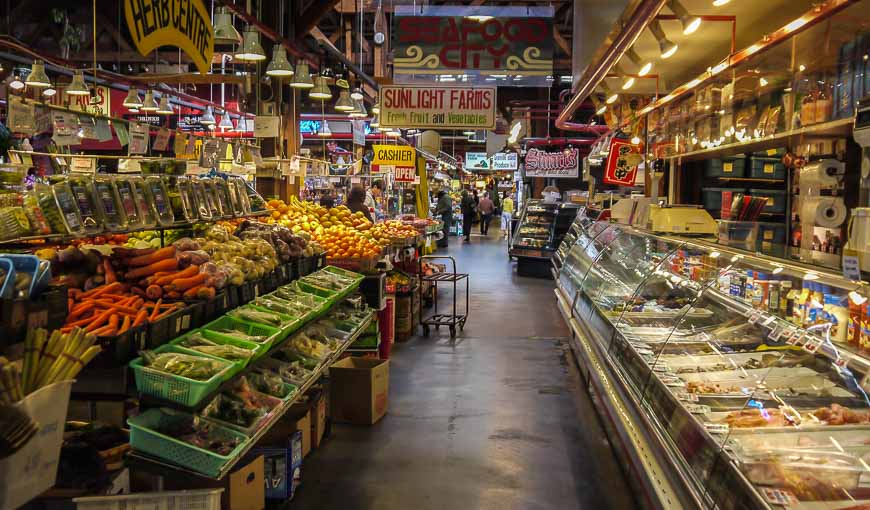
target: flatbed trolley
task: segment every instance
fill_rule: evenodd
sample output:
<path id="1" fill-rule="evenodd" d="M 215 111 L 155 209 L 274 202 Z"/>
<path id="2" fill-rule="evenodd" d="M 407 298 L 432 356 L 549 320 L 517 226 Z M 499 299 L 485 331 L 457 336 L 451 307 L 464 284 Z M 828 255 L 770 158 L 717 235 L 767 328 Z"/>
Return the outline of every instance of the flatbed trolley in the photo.
<path id="1" fill-rule="evenodd" d="M 456 327 L 462 330 L 468 318 L 469 306 L 469 274 L 456 273 L 456 262 L 453 257 L 441 255 L 427 255 L 419 258 L 419 272 L 422 282 L 432 282 L 433 290 L 433 315 L 423 319 L 423 306 L 420 306 L 420 323 L 423 329 L 424 336 L 429 336 L 430 326 L 435 326 L 436 330 L 443 326 L 449 327 L 451 338 L 456 337 Z M 453 289 L 453 295 L 452 314 L 438 313 L 438 282 L 445 282 L 452 283 Z M 452 272 L 442 272 L 424 276 L 422 266 L 424 261 L 434 259 L 449 259 L 452 264 Z M 464 280 L 466 284 L 465 295 L 465 314 L 457 314 L 457 282 Z M 423 285 L 421 283 L 420 288 L 422 302 Z"/>

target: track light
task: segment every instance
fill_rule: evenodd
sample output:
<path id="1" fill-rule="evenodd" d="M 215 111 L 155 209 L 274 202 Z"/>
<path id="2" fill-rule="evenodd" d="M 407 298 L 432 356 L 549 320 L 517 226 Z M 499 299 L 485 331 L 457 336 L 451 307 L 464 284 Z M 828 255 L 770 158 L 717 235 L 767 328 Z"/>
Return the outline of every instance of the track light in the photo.
<path id="1" fill-rule="evenodd" d="M 89 95 L 90 93 L 88 88 L 84 81 L 83 71 L 77 69 L 74 74 L 70 85 L 66 87 L 65 92 L 67 95 L 80 96 Z"/>
<path id="2" fill-rule="evenodd" d="M 232 24 L 232 16 L 226 7 L 221 6 L 217 8 L 214 17 L 214 44 L 233 45 L 242 43 L 242 37 Z"/>
<path id="3" fill-rule="evenodd" d="M 678 50 L 678 45 L 667 39 L 667 38 L 660 24 L 657 20 L 653 20 L 648 26 L 658 42 L 660 50 L 660 56 L 662 59 L 666 59 L 672 56 Z"/>
<path id="4" fill-rule="evenodd" d="M 267 67 L 266 74 L 270 76 L 281 77 L 286 77 L 293 76 L 294 74 L 293 68 L 287 59 L 286 50 L 282 44 L 276 44 L 273 48 L 273 53 L 272 58 Z"/>
<path id="5" fill-rule="evenodd" d="M 327 120 L 323 119 L 321 123 L 320 128 L 317 130 L 316 135 L 323 138 L 331 137 L 332 134 Z"/>
<path id="6" fill-rule="evenodd" d="M 295 73 L 291 82 L 290 81 L 290 86 L 294 88 L 299 88 L 303 89 L 308 88 L 313 88 L 314 85 L 309 72 L 308 64 L 303 61 L 299 61 L 296 65 Z"/>
<path id="7" fill-rule="evenodd" d="M 605 99 L 606 104 L 611 104 L 615 102 L 618 98 L 618 93 L 611 91 L 607 85 L 602 81 L 601 83 L 601 87 L 604 93 L 606 100 Z"/>
<path id="8" fill-rule="evenodd" d="M 627 77 L 625 81 L 622 86 L 622 90 L 628 90 L 633 86 L 635 82 L 635 78 L 627 75 L 624 71 L 619 64 L 615 64 L 614 69 L 618 75 Z"/>
<path id="9" fill-rule="evenodd" d="M 24 83 L 28 86 L 38 88 L 45 88 L 50 86 L 51 84 L 45 72 L 45 65 L 43 60 L 34 60 L 31 71 Z"/>
<path id="10" fill-rule="evenodd" d="M 147 112 L 156 112 L 159 108 L 153 96 L 153 91 L 149 89 L 146 93 L 145 97 L 140 110 Z"/>
<path id="11" fill-rule="evenodd" d="M 701 17 L 690 15 L 683 5 L 681 4 L 679 0 L 669 0 L 669 7 L 680 20 L 683 30 L 683 35 L 689 35 L 695 32 L 699 27 L 701 23 Z"/>
<path id="12" fill-rule="evenodd" d="M 714 0 L 713 2 L 713 6 L 718 7 L 723 6 L 729 3 L 731 1 L 729 0 Z"/>
<path id="13" fill-rule="evenodd" d="M 335 110 L 342 112 L 349 112 L 354 110 L 354 103 L 350 99 L 348 89 L 344 89 L 340 91 L 339 97 L 337 101 L 335 106 Z"/>
<path id="14" fill-rule="evenodd" d="M 602 103 L 596 111 L 596 115 L 602 115 L 606 112 L 607 108 L 607 105 Z"/>
<path id="15" fill-rule="evenodd" d="M 210 105 L 200 119 L 200 123 L 207 126 L 211 126 L 216 123 L 212 107 Z"/>
<path id="16" fill-rule="evenodd" d="M 326 78 L 322 76 L 316 76 L 314 79 L 314 86 L 309 92 L 309 98 L 318 100 L 323 101 L 331 99 L 332 95 L 330 90 L 326 82 Z"/>
<path id="17" fill-rule="evenodd" d="M 139 96 L 138 91 L 135 87 L 130 87 L 127 95 L 123 102 L 123 106 L 129 109 L 137 109 L 141 107 L 143 103 Z"/>
<path id="18" fill-rule="evenodd" d="M 167 94 L 163 94 L 161 97 L 158 108 L 155 112 L 162 115 L 170 115 L 174 113 L 173 109 L 169 102 L 169 97 Z"/>
<path id="19" fill-rule="evenodd" d="M 235 59 L 242 62 L 254 62 L 261 61 L 266 59 L 265 51 L 260 43 L 260 34 L 255 28 L 249 25 L 244 31 L 243 44 L 239 50 L 234 56 Z"/>
<path id="20" fill-rule="evenodd" d="M 224 112 L 224 113 L 218 126 L 222 131 L 226 131 L 233 130 L 234 126 L 233 125 L 232 120 L 228 112 Z"/>
<path id="21" fill-rule="evenodd" d="M 628 57 L 639 69 L 636 74 L 641 77 L 647 75 L 651 70 L 653 66 L 652 60 L 644 63 L 639 56 L 633 49 L 634 48 L 629 48 L 626 53 Z"/>

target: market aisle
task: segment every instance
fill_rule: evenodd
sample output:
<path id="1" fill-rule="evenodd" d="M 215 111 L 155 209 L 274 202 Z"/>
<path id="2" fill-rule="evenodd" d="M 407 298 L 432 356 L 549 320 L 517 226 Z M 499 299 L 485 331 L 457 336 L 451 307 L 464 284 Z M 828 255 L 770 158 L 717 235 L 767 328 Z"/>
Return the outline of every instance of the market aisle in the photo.
<path id="1" fill-rule="evenodd" d="M 507 259 L 505 242 L 496 238 L 497 231 L 488 240 L 475 235 L 468 246 L 451 237 L 449 253 L 457 258 L 460 272 L 471 272 L 472 298 L 469 324 L 453 346 L 446 335 L 415 339 L 394 347 L 391 369 L 390 411 L 385 418 L 373 427 L 333 426 L 332 438 L 303 462 L 303 484 L 291 508 L 306 509 L 508 509 L 623 509 L 635 507 L 586 394 L 576 390 L 562 351 L 566 327 L 555 306 L 551 281 L 517 277 Z"/>

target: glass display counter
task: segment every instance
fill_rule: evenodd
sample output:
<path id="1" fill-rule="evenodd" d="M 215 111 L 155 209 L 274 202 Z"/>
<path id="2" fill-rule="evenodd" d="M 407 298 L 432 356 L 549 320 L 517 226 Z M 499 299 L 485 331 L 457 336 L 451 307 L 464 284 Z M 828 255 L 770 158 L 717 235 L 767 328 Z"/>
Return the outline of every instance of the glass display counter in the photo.
<path id="1" fill-rule="evenodd" d="M 870 325 L 864 286 L 812 268 L 754 255 L 695 240 L 655 235 L 626 226 L 597 222 L 580 228 L 560 268 L 557 293 L 560 309 L 573 330 L 572 346 L 583 374 L 601 403 L 599 407 L 615 443 L 621 443 L 627 461 L 632 463 L 641 494 L 656 505 L 730 509 L 759 508 L 862 508 L 870 503 L 870 402 L 866 395 Z"/>
<path id="2" fill-rule="evenodd" d="M 573 222 L 581 206 L 569 203 L 549 203 L 542 200 L 531 199 L 526 201 L 521 213 L 519 222 L 513 233 L 509 250 L 509 255 L 518 259 L 518 273 L 523 275 L 538 276 L 549 276 L 550 261 L 570 229 Z"/>

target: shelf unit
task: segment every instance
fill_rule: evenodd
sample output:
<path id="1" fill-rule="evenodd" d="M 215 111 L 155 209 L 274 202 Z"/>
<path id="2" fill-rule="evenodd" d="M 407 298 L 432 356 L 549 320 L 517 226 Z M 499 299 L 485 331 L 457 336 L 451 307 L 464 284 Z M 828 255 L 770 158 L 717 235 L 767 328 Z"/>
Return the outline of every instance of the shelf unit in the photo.
<path id="1" fill-rule="evenodd" d="M 374 314 L 370 314 L 348 337 L 343 343 L 328 359 L 321 363 L 304 384 L 297 388 L 295 395 L 274 412 L 268 422 L 262 425 L 258 431 L 251 437 L 239 454 L 224 466 L 218 476 L 211 477 L 134 450 L 130 452 L 128 459 L 131 466 L 162 476 L 175 471 L 203 479 L 212 480 L 221 480 L 229 473 L 236 464 L 246 456 L 269 431 L 304 394 L 324 375 L 331 365 L 335 363 L 371 323 Z M 239 375 L 235 375 L 229 382 L 235 381 Z M 208 399 L 202 400 L 207 403 Z M 256 366 L 256 361 L 252 365 Z M 308 321 L 306 325 L 312 322 Z"/>
<path id="2" fill-rule="evenodd" d="M 854 118 L 845 118 L 782 132 L 771 136 L 726 144 L 715 147 L 687 152 L 670 156 L 666 159 L 679 162 L 685 162 L 725 157 L 737 154 L 757 152 L 785 146 L 793 146 L 810 141 L 820 139 L 843 138 L 851 135 Z"/>

